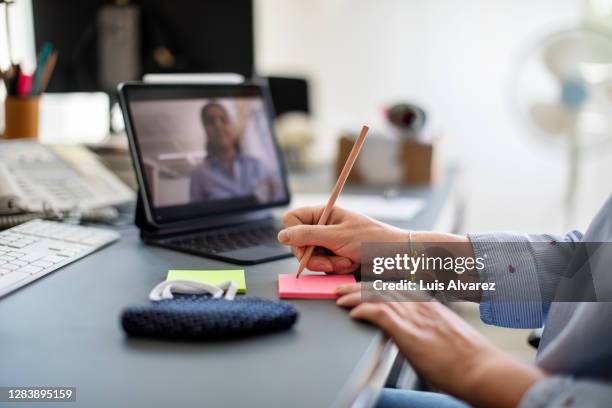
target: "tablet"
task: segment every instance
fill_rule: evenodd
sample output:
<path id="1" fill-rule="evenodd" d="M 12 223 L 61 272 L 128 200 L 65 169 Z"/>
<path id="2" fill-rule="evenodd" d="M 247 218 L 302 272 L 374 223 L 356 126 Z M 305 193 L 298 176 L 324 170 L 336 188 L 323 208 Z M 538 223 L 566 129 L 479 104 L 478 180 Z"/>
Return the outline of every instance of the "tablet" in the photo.
<path id="1" fill-rule="evenodd" d="M 285 167 L 272 125 L 273 114 L 267 89 L 262 85 L 244 84 L 221 85 L 125 83 L 119 87 L 120 100 L 145 212 L 149 222 L 156 226 L 207 217 L 288 205 L 289 199 Z"/>

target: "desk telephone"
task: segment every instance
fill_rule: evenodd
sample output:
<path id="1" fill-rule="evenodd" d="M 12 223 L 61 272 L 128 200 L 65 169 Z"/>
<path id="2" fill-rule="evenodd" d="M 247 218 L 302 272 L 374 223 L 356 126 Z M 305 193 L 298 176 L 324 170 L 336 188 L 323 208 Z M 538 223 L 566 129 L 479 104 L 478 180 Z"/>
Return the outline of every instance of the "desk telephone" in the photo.
<path id="1" fill-rule="evenodd" d="M 68 214 L 94 211 L 134 200 L 135 193 L 105 167 L 94 154 L 82 147 L 73 145 L 43 145 L 33 141 L 1 141 L 0 146 L 0 230 L 34 218 L 45 218 L 56 219 Z"/>

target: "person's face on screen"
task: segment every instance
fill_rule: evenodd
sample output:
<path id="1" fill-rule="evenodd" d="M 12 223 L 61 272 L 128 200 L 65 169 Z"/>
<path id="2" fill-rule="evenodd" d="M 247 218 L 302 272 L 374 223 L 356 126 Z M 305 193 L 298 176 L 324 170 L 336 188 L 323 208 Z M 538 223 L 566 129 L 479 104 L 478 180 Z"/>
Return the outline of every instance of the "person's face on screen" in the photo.
<path id="1" fill-rule="evenodd" d="M 227 151 L 235 149 L 237 138 L 232 126 L 229 116 L 225 108 L 218 104 L 208 104 L 203 110 L 202 115 L 202 119 L 206 134 L 208 139 L 207 144 L 209 149 L 213 154 Z"/>

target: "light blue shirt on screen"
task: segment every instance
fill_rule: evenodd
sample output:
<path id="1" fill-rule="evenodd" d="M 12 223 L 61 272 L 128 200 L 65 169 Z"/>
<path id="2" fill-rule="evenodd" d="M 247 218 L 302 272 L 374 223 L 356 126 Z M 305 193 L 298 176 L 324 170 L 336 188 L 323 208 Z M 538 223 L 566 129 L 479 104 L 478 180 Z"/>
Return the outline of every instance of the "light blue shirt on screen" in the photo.
<path id="1" fill-rule="evenodd" d="M 196 167 L 191 174 L 190 189 L 190 202 L 229 199 L 250 196 L 256 196 L 261 201 L 269 201 L 277 196 L 276 192 L 272 191 L 273 175 L 258 159 L 237 153 L 233 163 L 233 174 L 226 171 L 215 157 L 207 157 L 202 164 Z"/>

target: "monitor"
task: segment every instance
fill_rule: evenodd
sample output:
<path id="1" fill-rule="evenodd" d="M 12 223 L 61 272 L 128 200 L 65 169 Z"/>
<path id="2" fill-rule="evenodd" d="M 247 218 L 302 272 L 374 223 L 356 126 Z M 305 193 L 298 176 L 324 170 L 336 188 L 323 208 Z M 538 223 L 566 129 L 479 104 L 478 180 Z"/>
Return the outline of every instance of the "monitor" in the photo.
<path id="1" fill-rule="evenodd" d="M 227 85 L 181 85 L 136 83 L 123 85 L 120 91 L 120 99 L 145 209 L 150 222 L 158 225 L 216 215 L 255 210 L 288 204 L 289 199 L 286 174 L 282 156 L 273 131 L 271 105 L 267 90 L 264 86 L 249 84 Z"/>
<path id="2" fill-rule="evenodd" d="M 113 95 L 118 82 L 140 79 L 144 73 L 188 73 L 235 72 L 247 77 L 252 77 L 254 64 L 253 13 L 252 0 L 233 0 L 213 1 L 191 0 L 134 0 L 127 2 L 125 6 L 116 6 L 114 1 L 106 0 L 33 0 L 36 45 L 39 50 L 46 41 L 52 43 L 58 51 L 58 63 L 48 88 L 52 92 L 105 91 Z"/>

